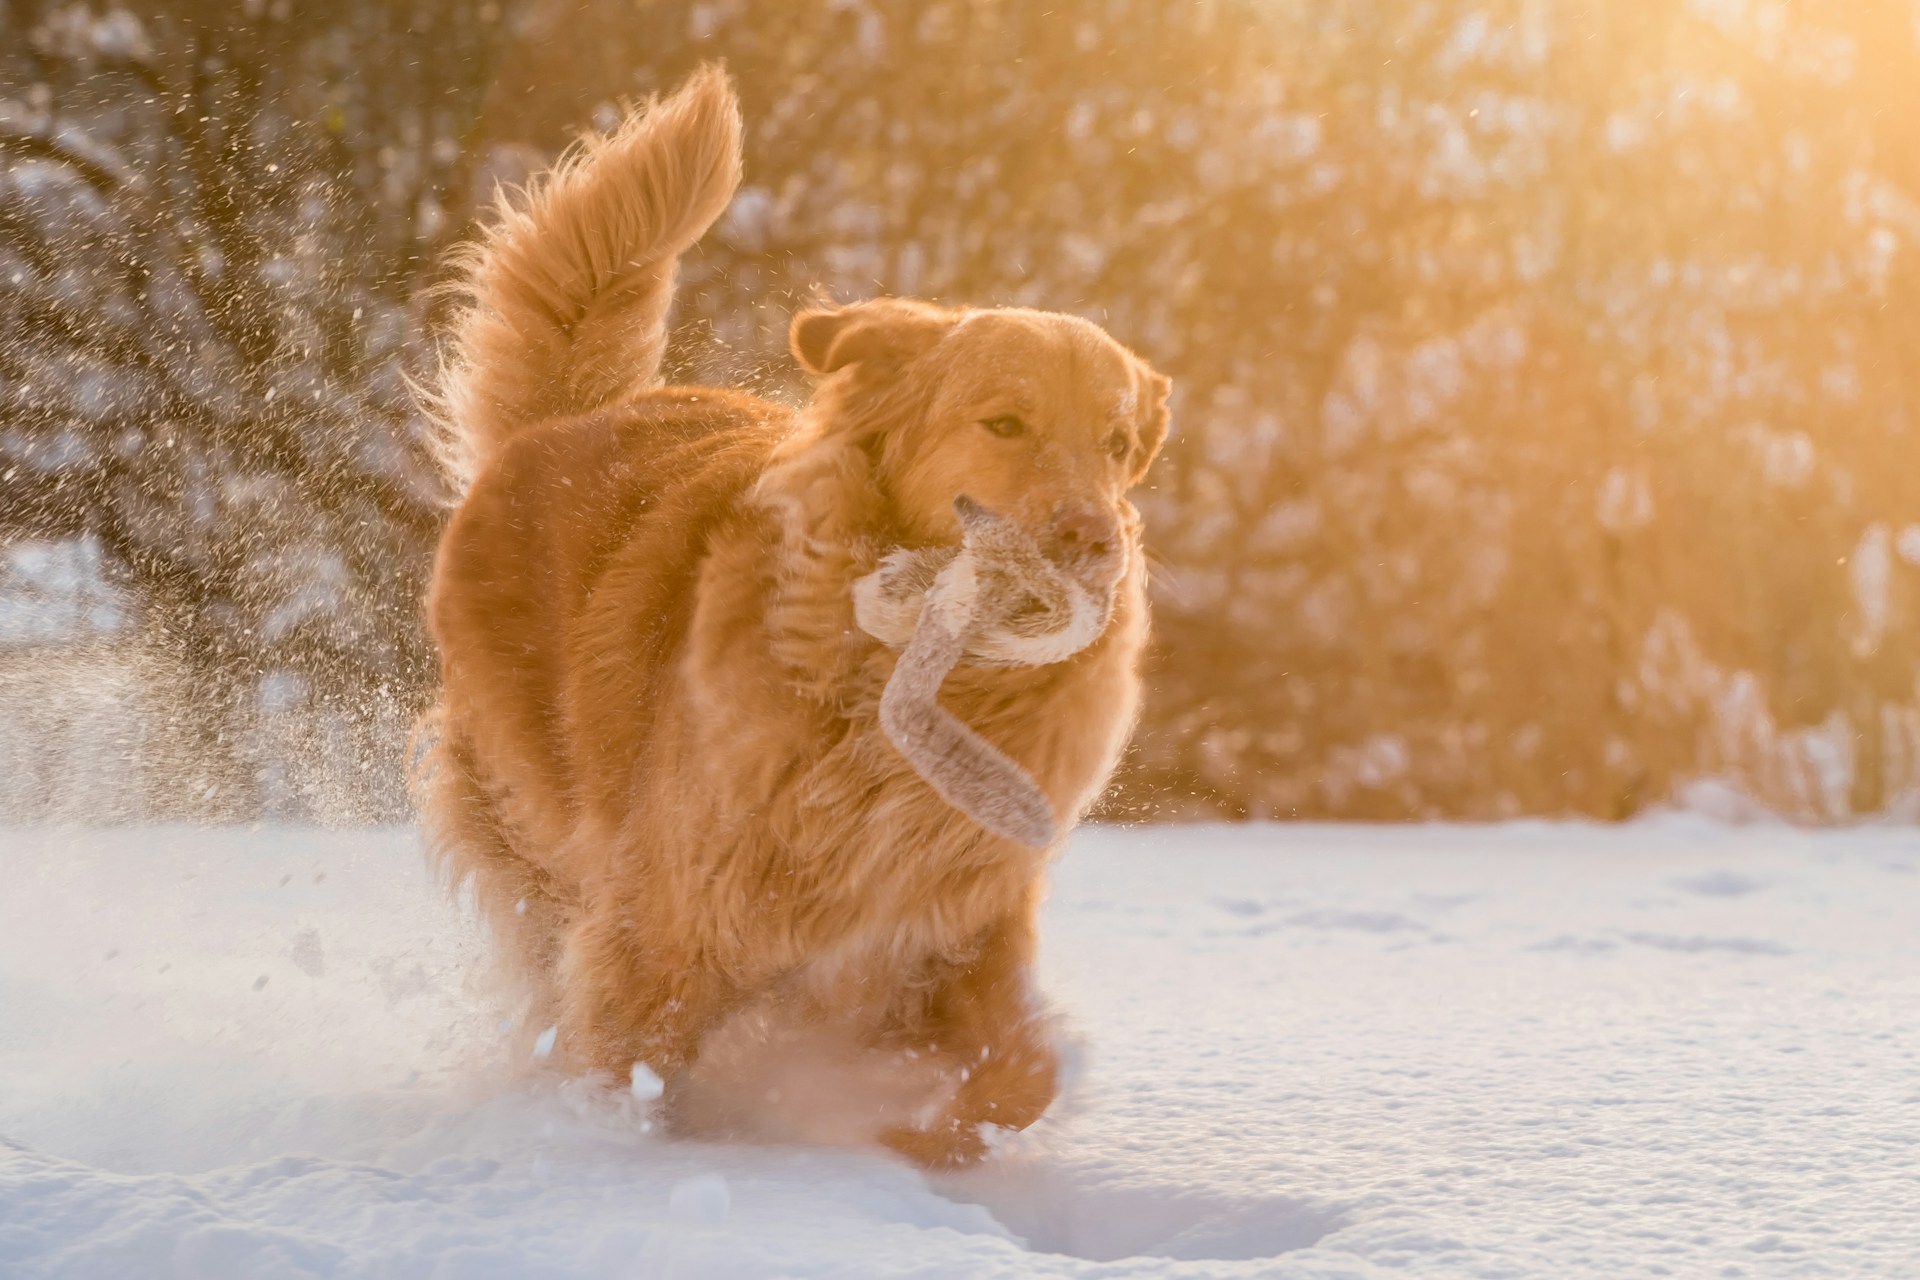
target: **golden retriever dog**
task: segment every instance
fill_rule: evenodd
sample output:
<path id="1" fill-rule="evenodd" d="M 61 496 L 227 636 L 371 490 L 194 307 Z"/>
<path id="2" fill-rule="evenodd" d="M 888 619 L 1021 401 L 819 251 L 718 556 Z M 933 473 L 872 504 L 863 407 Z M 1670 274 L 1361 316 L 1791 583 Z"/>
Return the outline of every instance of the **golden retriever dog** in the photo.
<path id="1" fill-rule="evenodd" d="M 470 880 L 509 961 L 530 980 L 546 1050 L 569 1069 L 664 1082 L 669 1118 L 725 1130 L 743 1104 L 802 1114 L 828 1089 L 858 1130 L 931 1167 L 977 1160 L 998 1128 L 1022 1129 L 1044 1113 L 1058 1087 L 1049 1021 L 1032 988 L 1036 912 L 1049 852 L 994 834 L 940 798 L 881 732 L 876 711 L 899 653 L 855 625 L 853 585 L 892 552 L 954 543 L 957 499 L 1001 515 L 1054 555 L 1092 567 L 1112 603 L 1097 639 L 1067 659 L 1031 666 L 961 662 L 939 689 L 943 706 L 1030 774 L 1066 832 L 1103 788 L 1134 722 L 1147 621 L 1138 517 L 1128 500 L 1166 435 L 1168 381 L 1093 324 L 1069 316 L 884 299 L 796 315 L 790 347 L 817 389 L 797 410 L 731 390 L 658 385 L 677 259 L 727 207 L 740 176 L 738 107 L 724 72 L 710 66 L 606 135 L 585 139 L 470 249 L 436 400 L 447 465 L 464 492 L 440 543 L 427 606 L 444 680 L 420 780 L 431 845 L 454 879 Z"/>

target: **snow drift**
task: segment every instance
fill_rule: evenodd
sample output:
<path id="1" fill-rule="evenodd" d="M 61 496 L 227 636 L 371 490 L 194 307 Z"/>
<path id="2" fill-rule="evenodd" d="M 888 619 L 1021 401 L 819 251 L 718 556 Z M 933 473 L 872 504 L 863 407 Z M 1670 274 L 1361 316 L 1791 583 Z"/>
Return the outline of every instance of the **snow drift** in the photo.
<path id="1" fill-rule="evenodd" d="M 932 1180 L 893 1159 L 857 1151 L 674 1142 L 654 1132 L 649 1092 L 556 1079 L 509 1061 L 474 925 L 429 886 L 410 834 L 174 829 L 0 832 L 0 1276 L 21 1277 L 1438 1276 L 1913 1276 L 1920 1238 L 1920 836 L 1894 829 L 1818 834 L 1671 820 L 1622 828 L 1198 828 L 1083 832 L 1060 867 L 1048 918 L 1047 976 L 1080 1041 L 1078 1080 L 1059 1111 L 974 1174 Z"/>

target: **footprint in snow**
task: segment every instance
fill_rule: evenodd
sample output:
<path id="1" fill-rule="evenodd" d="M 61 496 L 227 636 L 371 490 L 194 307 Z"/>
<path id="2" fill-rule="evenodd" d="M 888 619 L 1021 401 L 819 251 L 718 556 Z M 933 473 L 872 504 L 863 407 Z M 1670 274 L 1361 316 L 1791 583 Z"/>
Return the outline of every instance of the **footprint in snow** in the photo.
<path id="1" fill-rule="evenodd" d="M 1343 1207 L 1303 1198 L 1267 1195 L 1245 1196 L 1226 1191 L 1124 1182 L 1106 1182 L 1041 1165 L 955 1178 L 941 1190 L 949 1199 L 981 1205 L 1033 1252 L 1107 1262 L 1140 1256 L 1197 1261 L 1244 1261 L 1264 1259 L 1310 1247 L 1348 1223 Z"/>
<path id="2" fill-rule="evenodd" d="M 1592 955 L 1609 953 L 1618 950 L 1618 944 L 1604 939 L 1586 938 L 1568 934 L 1561 934 L 1551 939 L 1529 945 L 1526 950 L 1532 952 L 1563 952 Z"/>
<path id="3" fill-rule="evenodd" d="M 1791 954 L 1792 948 L 1773 940 L 1738 937 L 1711 937 L 1699 935 L 1674 935 L 1640 931 L 1616 931 L 1616 935 L 1626 943 L 1670 952 L 1695 954 L 1719 952 L 1736 954 L 1777 956 Z M 1589 955 L 1609 954 L 1618 950 L 1621 944 L 1608 939 L 1562 934 L 1553 938 L 1532 944 L 1525 948 L 1528 952 L 1556 952 Z"/>
<path id="4" fill-rule="evenodd" d="M 1724 952 L 1740 954 L 1778 956 L 1792 954 L 1792 948 L 1772 940 L 1741 937 L 1710 937 L 1698 935 L 1685 936 L 1636 931 L 1621 934 L 1627 941 L 1635 944 L 1674 952 L 1689 953 Z"/>
<path id="5" fill-rule="evenodd" d="M 1726 870 L 1714 870 L 1699 875 L 1681 878 L 1671 882 L 1677 887 L 1702 896 L 1715 897 L 1740 897 L 1768 888 L 1768 882 L 1757 878 Z"/>
<path id="6" fill-rule="evenodd" d="M 1345 930 L 1374 933 L 1419 932 L 1430 932 L 1429 926 L 1399 913 L 1372 911 L 1351 911 L 1324 909 L 1299 913 L 1287 919 L 1286 924 L 1296 927 L 1326 930 Z"/>

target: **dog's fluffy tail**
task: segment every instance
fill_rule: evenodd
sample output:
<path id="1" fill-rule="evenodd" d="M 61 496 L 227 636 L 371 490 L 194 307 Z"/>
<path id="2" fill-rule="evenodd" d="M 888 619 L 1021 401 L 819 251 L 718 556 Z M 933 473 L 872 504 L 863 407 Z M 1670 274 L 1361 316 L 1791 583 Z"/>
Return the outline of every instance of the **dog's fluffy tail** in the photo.
<path id="1" fill-rule="evenodd" d="M 498 221 L 466 255 L 456 290 L 461 299 L 430 408 L 439 429 L 435 449 L 453 482 L 463 490 L 482 466 L 515 432 L 546 419 L 614 404 L 657 386 L 677 260 L 723 212 L 740 180 L 741 123 L 735 94 L 723 69 L 710 64 L 697 71 L 676 93 L 632 113 L 611 134 L 584 138 L 518 202 L 503 201 Z"/>

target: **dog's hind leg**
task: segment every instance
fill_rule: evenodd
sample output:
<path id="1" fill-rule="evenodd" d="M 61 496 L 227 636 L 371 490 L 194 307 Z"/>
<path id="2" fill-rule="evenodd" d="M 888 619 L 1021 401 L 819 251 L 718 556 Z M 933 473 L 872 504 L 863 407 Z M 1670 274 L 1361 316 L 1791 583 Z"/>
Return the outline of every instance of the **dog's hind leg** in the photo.
<path id="1" fill-rule="evenodd" d="M 529 1002 L 525 1020 L 537 1031 L 555 1018 L 555 974 L 561 938 L 572 913 L 544 872 L 516 852 L 494 802 L 479 778 L 470 745 L 439 716 L 423 723 L 423 733 L 438 736 L 419 756 L 414 778 L 428 857 L 451 885 L 471 884 L 476 905 L 489 926 L 502 965 L 525 989 Z"/>

